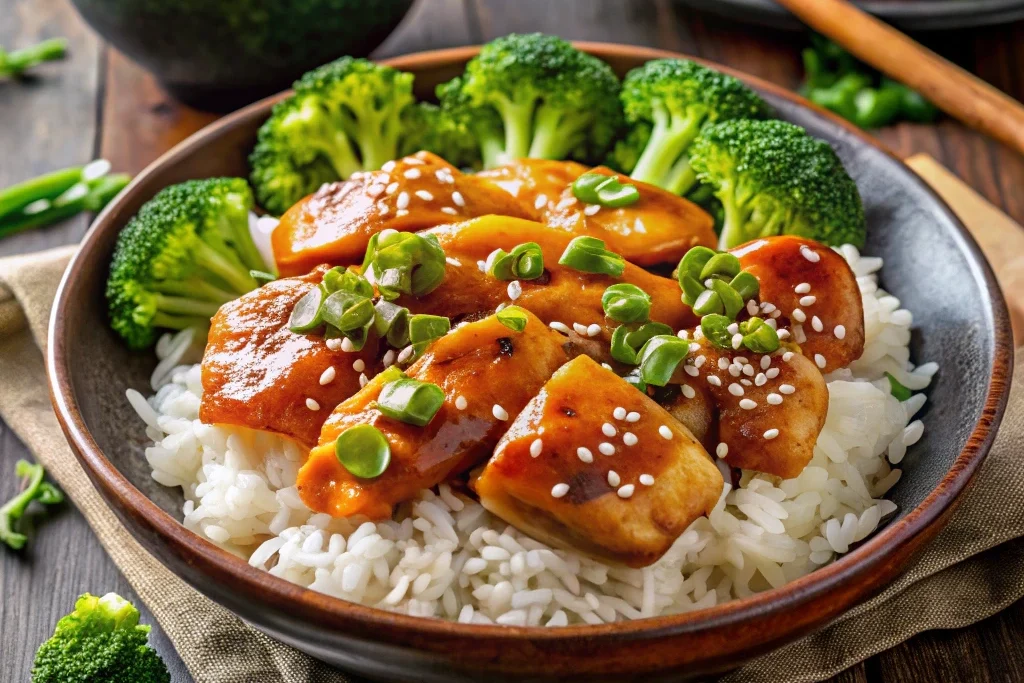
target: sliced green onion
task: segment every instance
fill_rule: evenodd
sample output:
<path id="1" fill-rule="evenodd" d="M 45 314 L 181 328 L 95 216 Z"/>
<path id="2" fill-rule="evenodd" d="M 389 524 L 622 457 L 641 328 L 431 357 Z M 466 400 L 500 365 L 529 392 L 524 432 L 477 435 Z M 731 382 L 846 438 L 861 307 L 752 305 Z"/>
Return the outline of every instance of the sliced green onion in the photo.
<path id="1" fill-rule="evenodd" d="M 323 323 L 322 312 L 324 300 L 324 290 L 318 286 L 311 290 L 294 304 L 289 320 L 289 328 L 292 332 L 299 333 L 307 332 L 317 328 Z"/>
<path id="2" fill-rule="evenodd" d="M 382 299 L 375 304 L 374 328 L 378 336 L 385 339 L 389 345 L 395 348 L 401 348 L 409 344 L 409 322 L 410 314 L 408 309 Z"/>
<path id="3" fill-rule="evenodd" d="M 719 295 L 714 291 L 710 289 L 705 289 L 694 303 L 692 308 L 694 313 L 702 316 L 722 313 L 724 309 L 722 301 Z"/>
<path id="4" fill-rule="evenodd" d="M 435 340 L 447 334 L 450 329 L 450 321 L 447 317 L 423 314 L 419 314 L 409 317 L 409 339 L 415 354 L 410 358 L 409 362 L 419 357 L 426 348 Z"/>
<path id="5" fill-rule="evenodd" d="M 679 263 L 677 275 L 682 287 L 682 279 L 684 275 L 688 275 L 698 282 L 702 280 L 701 274 L 706 264 L 717 254 L 714 250 L 707 247 L 699 246 L 690 248 Z"/>
<path id="6" fill-rule="evenodd" d="M 679 283 L 683 292 L 682 301 L 691 308 L 695 305 L 696 301 L 705 290 L 704 286 L 697 280 L 689 274 L 683 274 L 680 269 Z"/>
<path id="7" fill-rule="evenodd" d="M 321 314 L 324 322 L 335 327 L 344 334 L 357 330 L 373 321 L 375 311 L 372 300 L 349 291 L 339 290 L 329 295 L 323 303 Z"/>
<path id="8" fill-rule="evenodd" d="M 509 306 L 496 313 L 497 320 L 510 329 L 517 332 L 522 332 L 526 327 L 528 320 L 526 313 L 523 309 L 517 306 Z"/>
<path id="9" fill-rule="evenodd" d="M 888 378 L 892 396 L 901 402 L 908 400 L 912 395 L 912 391 L 900 382 L 889 372 L 884 372 L 885 376 Z"/>
<path id="10" fill-rule="evenodd" d="M 374 235 L 369 242 L 362 266 L 362 271 L 367 278 L 374 280 L 382 296 L 389 301 L 404 293 L 416 296 L 422 296 L 432 291 L 443 281 L 446 266 L 445 255 L 434 235 L 385 231 Z"/>
<path id="11" fill-rule="evenodd" d="M 654 336 L 672 334 L 672 329 L 667 325 L 655 322 L 650 322 L 643 325 L 620 325 L 613 333 L 611 340 L 610 352 L 614 359 L 624 364 L 635 365 L 638 361 L 638 351 Z"/>
<path id="12" fill-rule="evenodd" d="M 618 208 L 631 205 L 640 199 L 639 191 L 634 185 L 620 183 L 618 179 L 614 177 L 595 172 L 589 172 L 581 175 L 572 183 L 572 190 L 575 197 L 581 201 L 590 204 L 596 204 L 612 208 Z"/>
<path id="13" fill-rule="evenodd" d="M 741 271 L 741 265 L 738 258 L 731 254 L 723 252 L 715 254 L 712 258 L 707 261 L 702 269 L 698 279 L 702 281 L 708 278 L 716 275 L 723 276 L 728 280 L 734 277 Z"/>
<path id="14" fill-rule="evenodd" d="M 579 176 L 572 184 L 572 191 L 574 196 L 581 201 L 586 203 L 593 204 L 600 203 L 597 188 L 608 181 L 610 177 L 599 173 L 588 172 Z"/>
<path id="15" fill-rule="evenodd" d="M 758 295 L 759 291 L 759 282 L 753 274 L 747 271 L 742 271 L 735 276 L 729 284 L 741 297 L 745 301 L 752 299 Z"/>
<path id="16" fill-rule="evenodd" d="M 735 319 L 737 315 L 744 307 L 744 301 L 740 294 L 729 283 L 716 279 L 712 279 L 712 290 L 719 296 L 725 312 L 725 315 L 731 319 Z"/>
<path id="17" fill-rule="evenodd" d="M 540 247 L 535 241 L 517 245 L 510 253 L 499 249 L 492 261 L 488 273 L 499 279 L 506 280 L 513 280 L 517 279 L 530 280 L 538 278 L 544 273 L 543 255 Z"/>
<path id="18" fill-rule="evenodd" d="M 421 427 L 426 426 L 437 413 L 444 401 L 444 392 L 438 385 L 403 376 L 384 385 L 376 402 L 376 407 L 382 414 L 405 423 Z"/>
<path id="19" fill-rule="evenodd" d="M 638 355 L 641 379 L 647 384 L 661 387 L 666 385 L 670 380 L 680 362 L 685 359 L 689 351 L 689 342 L 681 339 L 671 334 L 654 336 L 646 342 Z"/>
<path id="20" fill-rule="evenodd" d="M 753 317 L 740 324 L 739 329 L 743 337 L 743 345 L 752 352 L 764 354 L 775 352 L 779 348 L 780 342 L 776 330 L 767 324 L 760 317 Z"/>
<path id="21" fill-rule="evenodd" d="M 381 431 L 371 425 L 363 424 L 346 429 L 337 439 L 335 446 L 336 456 L 343 467 L 356 477 L 368 479 L 380 476 L 387 468 L 391 459 L 391 451 L 389 443 Z"/>
<path id="22" fill-rule="evenodd" d="M 648 319 L 651 305 L 651 297 L 637 286 L 626 283 L 620 283 L 607 288 L 602 296 L 602 306 L 605 313 L 608 317 L 619 322 L 626 323 L 644 322 Z"/>
<path id="23" fill-rule="evenodd" d="M 641 376 L 639 367 L 628 374 L 621 378 L 636 388 L 643 393 L 646 394 L 647 390 L 647 386 Z"/>
<path id="24" fill-rule="evenodd" d="M 250 270 L 249 273 L 252 278 L 261 284 L 265 284 L 276 280 L 277 276 L 272 273 L 258 270 Z"/>
<path id="25" fill-rule="evenodd" d="M 352 270 L 336 267 L 325 273 L 323 280 L 324 287 L 329 294 L 338 291 L 348 291 L 371 299 L 374 295 L 373 287 L 366 278 Z"/>
<path id="26" fill-rule="evenodd" d="M 582 272 L 607 275 L 615 277 L 621 276 L 625 267 L 625 260 L 621 256 L 606 249 L 603 240 L 587 236 L 580 236 L 573 239 L 567 246 L 558 263 Z"/>
<path id="27" fill-rule="evenodd" d="M 705 337 L 714 345 L 719 348 L 728 349 L 732 349 L 732 335 L 727 329 L 732 322 L 730 319 L 723 315 L 718 314 L 704 315 L 701 320 L 701 329 Z"/>

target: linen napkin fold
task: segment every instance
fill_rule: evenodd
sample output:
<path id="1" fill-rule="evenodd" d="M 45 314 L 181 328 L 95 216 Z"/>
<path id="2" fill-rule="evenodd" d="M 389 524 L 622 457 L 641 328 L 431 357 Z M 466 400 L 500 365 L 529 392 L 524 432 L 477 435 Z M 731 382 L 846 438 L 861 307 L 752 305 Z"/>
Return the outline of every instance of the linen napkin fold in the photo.
<path id="1" fill-rule="evenodd" d="M 86 518 L 97 537 L 170 638 L 197 683 L 345 683 L 357 680 L 264 635 L 193 589 L 148 554 L 121 525 L 86 476 L 64 439 L 49 402 L 43 361 L 49 312 L 56 287 L 74 247 L 0 260 L 0 415 L 57 481 Z M 873 599 L 853 609 L 817 633 L 764 656 L 723 677 L 727 683 L 819 681 L 927 629 L 961 627 L 985 618 L 1024 596 L 1024 472 L 1016 458 L 1024 449 L 1024 360 L 1016 365 L 1007 413 L 990 455 L 951 521 L 898 580 Z M 988 226 L 1001 219 L 1009 229 L 1023 230 L 928 158 L 915 160 L 914 168 L 942 194 L 970 227 L 976 218 Z"/>

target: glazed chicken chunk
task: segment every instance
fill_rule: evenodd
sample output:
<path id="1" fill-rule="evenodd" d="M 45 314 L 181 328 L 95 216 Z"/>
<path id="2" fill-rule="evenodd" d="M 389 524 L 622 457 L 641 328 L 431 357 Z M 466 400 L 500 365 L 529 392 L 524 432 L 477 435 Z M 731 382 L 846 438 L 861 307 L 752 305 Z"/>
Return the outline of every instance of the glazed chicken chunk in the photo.
<path id="1" fill-rule="evenodd" d="M 395 505 L 486 460 L 507 427 L 510 416 L 517 415 L 550 376 L 565 361 L 564 338 L 530 315 L 523 332 L 514 332 L 492 316 L 479 321 L 460 325 L 431 345 L 422 357 L 407 370 L 408 377 L 438 385 L 444 393 L 443 404 L 426 426 L 418 426 L 387 417 L 375 406 L 389 373 L 378 375 L 354 396 L 339 405 L 324 426 L 319 443 L 299 472 L 297 484 L 302 501 L 313 510 L 341 517 L 359 514 L 376 519 L 389 518 Z M 340 463 L 335 446 L 339 435 L 356 425 L 376 426 L 390 445 L 391 463 L 381 475 L 371 479 L 355 477 Z"/>
<path id="2" fill-rule="evenodd" d="M 710 512 L 723 491 L 722 474 L 693 436 L 654 401 L 585 355 L 562 366 L 516 418 L 473 485 L 484 508 L 536 538 L 552 545 L 574 547 L 599 557 L 637 567 L 649 566 L 665 553 L 678 536 L 698 517 Z"/>

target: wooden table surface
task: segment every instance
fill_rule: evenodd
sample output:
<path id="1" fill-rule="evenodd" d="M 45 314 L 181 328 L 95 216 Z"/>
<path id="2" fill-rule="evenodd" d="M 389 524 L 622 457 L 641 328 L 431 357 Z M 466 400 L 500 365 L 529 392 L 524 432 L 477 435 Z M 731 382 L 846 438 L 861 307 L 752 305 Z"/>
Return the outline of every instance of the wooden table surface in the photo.
<path id="1" fill-rule="evenodd" d="M 65 62 L 38 69 L 39 78 L 27 84 L 0 83 L 0 187 L 52 170 L 103 156 L 111 161 L 115 170 L 136 173 L 166 149 L 217 117 L 182 106 L 166 95 L 150 76 L 92 34 L 65 0 L 0 0 L 0 45 L 18 47 L 60 34 L 70 41 L 70 57 Z M 382 56 L 485 41 L 508 32 L 544 31 L 570 38 L 654 46 L 705 57 L 792 88 L 800 79 L 799 51 L 806 37 L 729 23 L 700 15 L 666 0 L 422 0 L 377 53 Z M 73 506 L 46 517 L 24 553 L 0 551 L 0 682 L 27 681 L 33 653 L 80 593 L 116 591 L 132 600 L 136 597 Z M 961 630 L 927 632 L 842 673 L 834 681 L 1024 681 L 1024 605 L 1023 601 L 976 626 Z M 1024 159 L 950 120 L 929 126 L 900 125 L 877 133 L 899 155 L 928 152 L 1019 222 L 1024 224 Z M 1024 22 L 1000 27 L 922 37 L 928 45 L 1020 100 L 1024 98 Z M 76 242 L 83 235 L 89 221 L 85 215 L 65 223 L 0 241 L 0 256 Z M 0 501 L 14 495 L 13 464 L 28 453 L 6 425 L 0 422 Z M 192 680 L 157 625 L 151 639 L 172 668 L 174 683 Z M 147 623 L 153 620 L 140 602 Z"/>

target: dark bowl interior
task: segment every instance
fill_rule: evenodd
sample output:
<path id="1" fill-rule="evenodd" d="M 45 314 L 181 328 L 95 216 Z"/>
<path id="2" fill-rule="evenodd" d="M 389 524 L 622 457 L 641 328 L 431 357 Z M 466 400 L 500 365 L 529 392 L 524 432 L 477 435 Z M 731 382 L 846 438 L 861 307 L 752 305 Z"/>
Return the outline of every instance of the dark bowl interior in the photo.
<path id="1" fill-rule="evenodd" d="M 178 99 L 209 110 L 228 111 L 286 88 L 303 72 L 343 55 L 366 56 L 394 30 L 412 5 L 413 0 L 303 0 L 297 3 L 268 0 L 72 0 L 84 19 L 105 39 L 155 75 Z"/>
<path id="2" fill-rule="evenodd" d="M 128 386 L 146 393 L 153 355 L 129 353 L 107 326 L 102 290 L 117 230 L 161 187 L 190 178 L 246 174 L 246 155 L 272 102 L 260 102 L 205 130 L 155 162 L 98 219 L 63 282 L 51 327 L 50 380 L 59 416 L 86 469 L 129 528 L 158 557 L 195 586 L 271 634 L 332 663 L 372 675 L 407 680 L 479 680 L 480 671 L 541 679 L 551 676 L 633 678 L 659 673 L 696 674 L 729 668 L 754 655 L 805 634 L 880 589 L 895 576 L 914 551 L 936 533 L 988 450 L 1005 401 L 1011 352 L 1005 305 L 986 262 L 958 220 L 917 176 L 864 135 L 780 89 L 751 80 L 782 117 L 831 142 L 861 188 L 870 228 L 866 253 L 885 257 L 882 284 L 914 313 L 913 359 L 940 364 L 922 417 L 928 429 L 903 462 L 905 474 L 890 496 L 900 507 L 899 517 L 847 557 L 783 588 L 696 613 L 601 627 L 579 627 L 543 632 L 535 628 L 469 627 L 394 615 L 318 595 L 253 569 L 178 526 L 182 496 L 152 481 L 144 456 L 145 429 L 123 396 Z M 417 73 L 417 88 L 424 94 L 457 71 L 471 52 L 457 50 L 398 59 L 399 66 Z M 589 45 L 621 72 L 663 52 Z"/>

